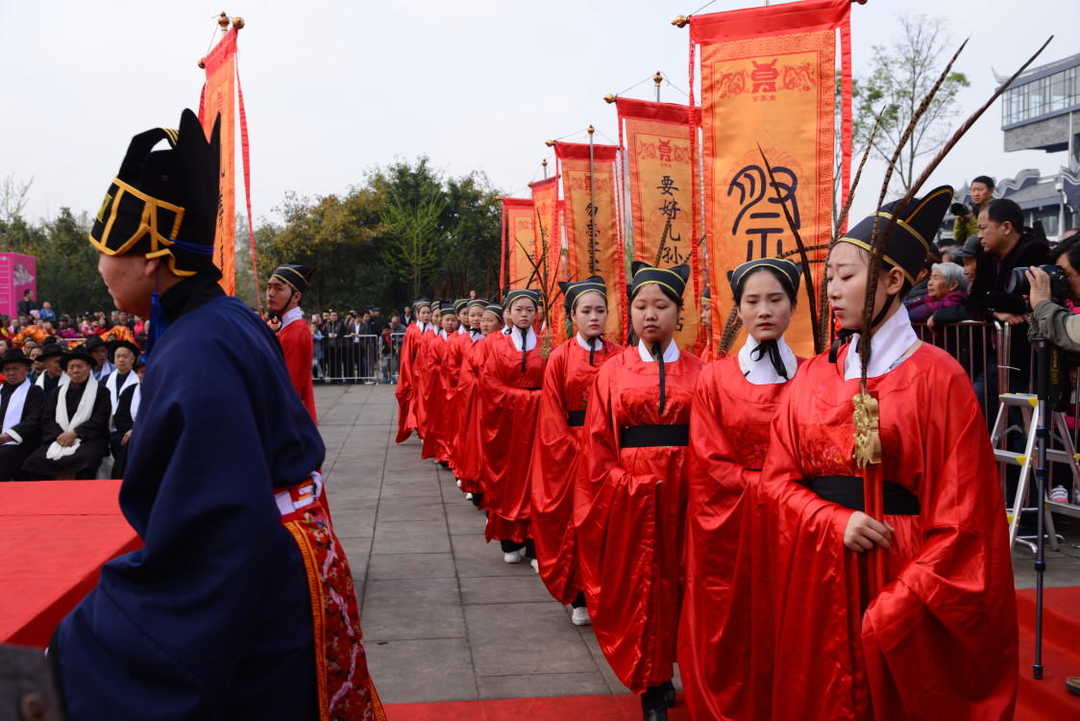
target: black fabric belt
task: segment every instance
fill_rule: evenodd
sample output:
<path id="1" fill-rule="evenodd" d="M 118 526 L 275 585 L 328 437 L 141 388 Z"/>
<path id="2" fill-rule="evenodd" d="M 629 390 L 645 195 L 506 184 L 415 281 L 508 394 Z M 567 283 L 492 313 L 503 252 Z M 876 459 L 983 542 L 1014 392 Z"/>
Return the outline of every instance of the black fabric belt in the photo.
<path id="1" fill-rule="evenodd" d="M 584 425 L 586 414 L 586 410 L 576 410 L 574 411 L 568 411 L 567 416 L 567 425 L 573 427 L 580 427 Z"/>
<path id="2" fill-rule="evenodd" d="M 542 390 L 542 387 L 526 387 L 528 388 L 523 388 L 523 390 L 530 391 L 538 391 Z"/>
<path id="3" fill-rule="evenodd" d="M 865 503 L 862 478 L 853 476 L 825 476 L 808 480 L 808 487 L 824 499 L 854 510 L 865 511 Z M 886 481 L 884 485 L 884 513 L 888 515 L 920 515 L 921 509 L 918 498 L 907 489 L 899 484 Z"/>
<path id="4" fill-rule="evenodd" d="M 661 425 L 642 425 L 623 428 L 620 433 L 620 444 L 621 448 L 635 447 L 688 446 L 689 434 L 689 425 L 668 424 Z"/>

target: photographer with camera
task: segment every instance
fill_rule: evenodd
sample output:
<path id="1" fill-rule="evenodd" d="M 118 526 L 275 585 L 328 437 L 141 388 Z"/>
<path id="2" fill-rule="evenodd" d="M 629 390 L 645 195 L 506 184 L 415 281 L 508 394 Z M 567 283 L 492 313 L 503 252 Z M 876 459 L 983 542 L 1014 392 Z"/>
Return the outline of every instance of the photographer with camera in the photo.
<path id="1" fill-rule="evenodd" d="M 1080 315 L 1065 304 L 1080 304 L 1080 274 L 1077 270 L 1080 266 L 1080 232 L 1074 229 L 1068 236 L 1060 241 L 1051 254 L 1050 259 L 1054 265 L 1047 268 L 1029 267 L 1024 274 L 1030 288 L 1029 299 L 1032 310 L 1032 322 L 1040 336 L 1044 337 L 1053 345 L 1070 352 L 1080 352 Z"/>

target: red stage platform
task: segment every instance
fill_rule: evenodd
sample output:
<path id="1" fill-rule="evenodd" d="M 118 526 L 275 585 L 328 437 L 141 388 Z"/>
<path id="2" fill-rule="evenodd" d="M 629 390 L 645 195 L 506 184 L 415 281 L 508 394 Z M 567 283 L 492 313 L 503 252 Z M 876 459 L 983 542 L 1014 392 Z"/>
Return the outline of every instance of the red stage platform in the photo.
<path id="1" fill-rule="evenodd" d="M 109 559 L 138 547 L 139 539 L 122 515 L 118 503 L 120 480 L 56 481 L 24 483 L 0 483 L 0 594 L 0 642 L 41 647 L 46 646 L 56 625 L 97 583 L 100 567 Z"/>

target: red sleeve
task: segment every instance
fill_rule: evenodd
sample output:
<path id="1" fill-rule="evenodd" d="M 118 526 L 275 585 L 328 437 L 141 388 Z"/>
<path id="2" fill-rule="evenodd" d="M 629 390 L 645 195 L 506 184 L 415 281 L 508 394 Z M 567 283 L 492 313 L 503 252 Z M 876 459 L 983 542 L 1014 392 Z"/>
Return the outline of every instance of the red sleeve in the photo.
<path id="1" fill-rule="evenodd" d="M 280 333 L 279 337 L 285 360 L 286 367 L 292 383 L 314 422 L 318 422 L 314 398 L 312 371 L 313 359 L 313 343 L 310 331 L 303 322 L 293 322 Z"/>

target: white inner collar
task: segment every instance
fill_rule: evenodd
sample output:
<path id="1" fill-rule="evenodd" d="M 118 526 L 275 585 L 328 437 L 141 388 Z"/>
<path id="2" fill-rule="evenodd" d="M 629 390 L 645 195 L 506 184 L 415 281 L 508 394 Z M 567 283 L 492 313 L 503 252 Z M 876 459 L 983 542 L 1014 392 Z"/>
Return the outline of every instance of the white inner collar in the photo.
<path id="1" fill-rule="evenodd" d="M 673 337 L 668 343 L 663 352 L 663 359 L 665 363 L 670 363 L 678 361 L 680 357 L 680 351 Z M 638 347 L 640 357 L 643 362 L 655 362 L 656 360 L 643 340 L 639 340 Z"/>
<path id="2" fill-rule="evenodd" d="M 281 321 L 281 326 L 279 330 L 283 329 L 291 323 L 304 318 L 304 314 L 302 309 L 299 305 L 283 314 Z"/>
<path id="3" fill-rule="evenodd" d="M 588 340 L 583 337 L 579 331 L 575 336 L 575 337 L 579 346 L 586 350 L 601 350 L 603 347 L 603 342 L 601 337 L 597 337 L 594 342 L 596 344 L 592 347 L 589 346 Z"/>
<path id="4" fill-rule="evenodd" d="M 871 359 L 866 378 L 874 378 L 885 374 L 900 364 L 904 355 L 919 339 L 912 328 L 907 310 L 901 303 L 897 311 L 884 322 L 871 337 Z M 853 334 L 845 360 L 844 380 L 857 379 L 861 377 L 862 363 L 861 357 L 857 351 L 860 334 Z"/>
<path id="5" fill-rule="evenodd" d="M 753 352 L 759 345 L 758 341 L 748 336 L 738 354 L 738 360 L 742 373 L 749 383 L 756 385 L 764 385 L 782 383 L 794 377 L 798 367 L 797 358 L 782 336 L 777 343 L 783 365 L 788 373 L 786 379 L 777 372 L 767 354 L 763 353 L 757 360 L 753 356 Z"/>
<path id="6" fill-rule="evenodd" d="M 534 349 L 537 345 L 537 337 L 532 327 L 529 328 L 525 337 L 525 346 L 523 350 L 522 345 L 522 335 L 516 326 L 510 334 L 513 343 L 517 351 L 528 351 Z"/>

